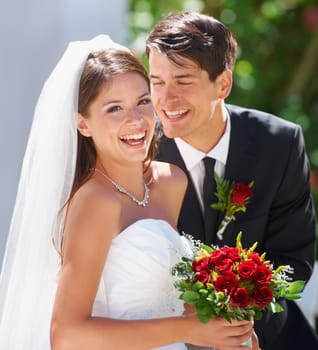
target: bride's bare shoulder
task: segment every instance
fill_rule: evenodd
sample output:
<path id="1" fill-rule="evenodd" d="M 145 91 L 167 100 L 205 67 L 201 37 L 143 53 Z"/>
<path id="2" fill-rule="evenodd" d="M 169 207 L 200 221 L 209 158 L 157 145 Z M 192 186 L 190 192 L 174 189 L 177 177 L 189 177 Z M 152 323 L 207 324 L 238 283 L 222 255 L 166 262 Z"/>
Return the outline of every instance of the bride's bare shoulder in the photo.
<path id="1" fill-rule="evenodd" d="M 158 161 L 153 161 L 151 165 L 152 175 L 155 180 L 175 183 L 186 186 L 187 182 L 187 178 L 186 175 L 182 169 L 175 165 L 170 163 Z"/>
<path id="2" fill-rule="evenodd" d="M 75 215 L 76 218 L 83 220 L 83 217 L 87 219 L 92 218 L 96 221 L 99 217 L 102 221 L 111 218 L 119 218 L 121 214 L 121 205 L 117 193 L 113 189 L 110 184 L 103 184 L 102 181 L 97 181 L 94 179 L 90 179 L 78 189 L 69 202 L 68 209 L 68 215 Z"/>

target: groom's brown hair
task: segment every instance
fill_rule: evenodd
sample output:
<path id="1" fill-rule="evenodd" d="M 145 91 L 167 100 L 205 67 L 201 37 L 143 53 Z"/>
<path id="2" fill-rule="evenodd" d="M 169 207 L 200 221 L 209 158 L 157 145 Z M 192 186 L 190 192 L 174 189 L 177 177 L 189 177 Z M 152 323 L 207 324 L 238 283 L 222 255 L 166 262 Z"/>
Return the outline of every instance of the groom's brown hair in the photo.
<path id="1" fill-rule="evenodd" d="M 195 62 L 202 69 L 208 72 L 210 80 L 213 81 L 226 69 L 233 70 L 237 51 L 237 44 L 235 39 L 229 29 L 219 21 L 212 17 L 194 12 L 184 12 L 180 13 L 168 15 L 155 25 L 149 34 L 146 43 L 146 53 L 149 59 L 150 49 L 154 48 L 167 55 L 169 59 L 178 65 L 182 65 L 177 56 L 181 56 L 189 59 Z"/>

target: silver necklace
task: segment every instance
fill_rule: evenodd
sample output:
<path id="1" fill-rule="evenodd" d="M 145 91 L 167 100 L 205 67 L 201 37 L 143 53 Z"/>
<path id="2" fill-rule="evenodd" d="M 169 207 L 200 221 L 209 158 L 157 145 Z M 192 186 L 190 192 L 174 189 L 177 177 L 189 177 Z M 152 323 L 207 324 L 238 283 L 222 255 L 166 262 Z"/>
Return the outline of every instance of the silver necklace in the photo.
<path id="1" fill-rule="evenodd" d="M 133 195 L 117 183 L 108 176 L 107 174 L 100 170 L 96 168 L 92 169 L 97 172 L 103 176 L 109 181 L 110 181 L 115 188 L 120 192 L 126 195 L 134 202 L 139 206 L 143 206 L 144 207 L 148 204 L 149 198 L 149 194 L 150 190 L 145 181 L 143 181 L 144 189 L 144 196 L 143 200 L 139 200 Z"/>

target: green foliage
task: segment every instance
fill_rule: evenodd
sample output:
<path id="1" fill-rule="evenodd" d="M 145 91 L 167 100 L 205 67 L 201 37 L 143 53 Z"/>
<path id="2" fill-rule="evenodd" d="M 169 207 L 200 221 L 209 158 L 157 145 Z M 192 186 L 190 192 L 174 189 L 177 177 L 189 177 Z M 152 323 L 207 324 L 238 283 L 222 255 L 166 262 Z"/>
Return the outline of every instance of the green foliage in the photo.
<path id="1" fill-rule="evenodd" d="M 290 282 L 288 275 L 294 271 L 290 266 L 278 266 L 274 272 L 271 263 L 255 252 L 257 241 L 249 248 L 243 248 L 241 241 L 242 231 L 236 237 L 236 248 L 229 253 L 228 247 L 221 248 L 210 246 L 210 248 L 198 241 L 193 241 L 192 236 L 186 236 L 192 249 L 192 258 L 184 257 L 172 268 L 172 274 L 175 278 L 175 286 L 181 293 L 179 298 L 195 308 L 197 316 L 201 322 L 205 323 L 215 316 L 224 318 L 229 322 L 234 319 L 238 320 L 261 319 L 262 311 L 266 308 L 274 313 L 280 312 L 284 309 L 275 301 L 280 298 L 292 300 L 300 299 L 300 294 L 305 286 L 303 281 Z M 261 268 L 263 272 L 267 271 L 267 280 L 257 278 L 257 271 Z M 240 273 L 247 265 L 250 270 L 249 276 Z M 231 264 L 223 264 L 229 260 L 233 260 Z"/>
<path id="2" fill-rule="evenodd" d="M 280 291 L 279 297 L 286 298 L 290 300 L 297 300 L 301 299 L 300 293 L 301 293 L 304 287 L 305 283 L 304 281 L 297 281 L 293 282 L 284 288 L 283 287 Z"/>
<path id="3" fill-rule="evenodd" d="M 148 63 L 144 55 L 145 45 L 145 39 L 152 26 L 168 13 L 185 10 L 194 10 L 211 15 L 220 20 L 228 26 L 234 34 L 238 42 L 238 57 L 234 72 L 233 87 L 227 102 L 244 106 L 263 110 L 299 124 L 303 130 L 308 154 L 313 171 L 318 171 L 318 86 L 316 79 L 318 68 L 318 5 L 316 0 L 267 0 L 263 1 L 249 0 L 236 1 L 232 0 L 171 0 L 167 1 L 149 0 L 130 0 L 130 11 L 129 20 L 131 48 L 140 56 L 146 67 Z M 318 214 L 318 184 L 314 191 L 315 207 Z"/>
<path id="4" fill-rule="evenodd" d="M 282 312 L 283 310 L 282 306 L 278 303 L 277 302 L 273 302 L 268 305 L 267 305 L 266 309 L 272 312 L 273 314 L 276 313 Z M 254 318 L 256 319 L 255 316 Z M 259 319 L 258 317 L 257 319 Z"/>
<path id="5" fill-rule="evenodd" d="M 216 184 L 218 190 L 215 194 L 219 201 L 210 206 L 213 208 L 222 211 L 226 211 L 228 205 L 231 201 L 231 197 L 233 184 L 230 180 L 221 178 L 217 173 L 214 174 L 215 178 Z"/>

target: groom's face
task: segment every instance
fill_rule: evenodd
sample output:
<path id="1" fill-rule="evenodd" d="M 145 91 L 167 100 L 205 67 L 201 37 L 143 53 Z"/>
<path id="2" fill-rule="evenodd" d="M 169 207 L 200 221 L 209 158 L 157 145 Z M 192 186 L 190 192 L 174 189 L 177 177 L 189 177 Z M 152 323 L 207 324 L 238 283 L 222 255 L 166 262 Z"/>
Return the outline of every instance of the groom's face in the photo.
<path id="1" fill-rule="evenodd" d="M 219 96 L 218 81 L 211 82 L 208 73 L 200 68 L 195 62 L 180 56 L 177 57 L 180 66 L 170 60 L 166 55 L 159 52 L 155 49 L 151 49 L 149 58 L 151 89 L 151 95 L 154 107 L 162 123 L 164 132 L 168 138 L 180 137 L 190 144 L 195 145 L 197 139 L 202 139 L 203 135 L 207 134 L 207 130 L 211 130 L 214 112 L 216 107 L 219 102 Z"/>

